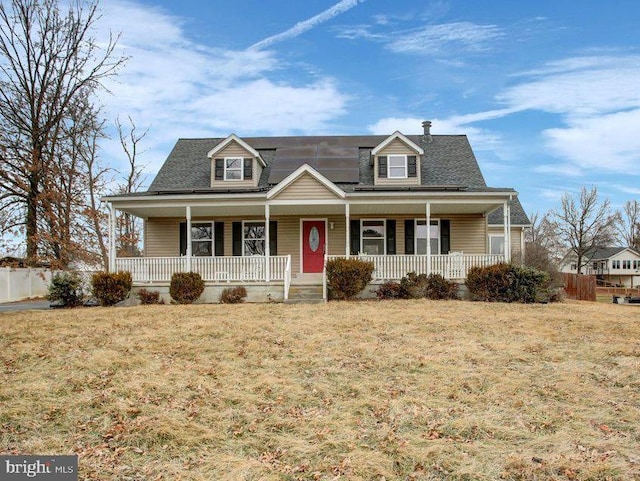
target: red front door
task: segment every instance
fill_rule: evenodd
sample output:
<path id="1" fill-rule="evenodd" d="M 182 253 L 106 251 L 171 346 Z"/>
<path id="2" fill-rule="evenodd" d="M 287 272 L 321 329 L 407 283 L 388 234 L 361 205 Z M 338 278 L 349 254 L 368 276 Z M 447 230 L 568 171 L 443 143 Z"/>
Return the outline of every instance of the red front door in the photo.
<path id="1" fill-rule="evenodd" d="M 302 238 L 303 273 L 315 273 L 322 272 L 323 268 L 325 249 L 325 220 L 314 221 L 303 221 Z"/>

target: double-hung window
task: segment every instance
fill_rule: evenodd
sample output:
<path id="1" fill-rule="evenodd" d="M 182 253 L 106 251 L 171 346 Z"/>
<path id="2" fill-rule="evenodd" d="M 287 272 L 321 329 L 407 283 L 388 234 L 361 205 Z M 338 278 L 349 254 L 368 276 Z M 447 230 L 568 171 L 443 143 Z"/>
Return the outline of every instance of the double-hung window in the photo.
<path id="1" fill-rule="evenodd" d="M 415 252 L 419 255 L 427 255 L 427 242 L 430 242 L 431 255 L 436 255 L 440 254 L 440 221 L 437 219 L 430 220 L 430 227 L 428 230 L 427 227 L 426 220 L 416 220 L 415 235 Z"/>
<path id="2" fill-rule="evenodd" d="M 211 222 L 207 223 L 191 223 L 191 236 L 192 256 L 213 256 L 213 226 Z"/>
<path id="3" fill-rule="evenodd" d="M 261 255 L 265 255 L 266 235 L 265 222 L 243 222 L 243 256 Z"/>
<path id="4" fill-rule="evenodd" d="M 623 260 L 622 263 L 623 263 L 622 268 L 625 269 L 631 269 L 631 260 Z"/>
<path id="5" fill-rule="evenodd" d="M 386 228 L 384 219 L 378 220 L 361 220 L 361 252 L 370 255 L 382 255 L 386 253 Z"/>
<path id="6" fill-rule="evenodd" d="M 613 260 L 612 263 L 612 268 L 615 269 L 620 269 L 620 260 Z"/>
<path id="7" fill-rule="evenodd" d="M 388 155 L 388 178 L 407 178 L 408 176 L 407 155 Z"/>
<path id="8" fill-rule="evenodd" d="M 504 255 L 505 251 L 504 235 L 489 235 L 489 253 L 492 255 Z"/>
<path id="9" fill-rule="evenodd" d="M 224 180 L 243 180 L 243 158 L 237 157 L 228 157 L 224 159 Z"/>

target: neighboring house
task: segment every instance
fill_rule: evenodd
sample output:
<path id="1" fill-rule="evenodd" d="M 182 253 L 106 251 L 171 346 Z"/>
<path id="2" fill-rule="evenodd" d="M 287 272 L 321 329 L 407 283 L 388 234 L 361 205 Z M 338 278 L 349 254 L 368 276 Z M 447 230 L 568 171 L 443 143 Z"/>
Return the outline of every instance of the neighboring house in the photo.
<path id="1" fill-rule="evenodd" d="M 581 272 L 586 275 L 595 275 L 600 285 L 615 286 L 636 287 L 640 285 L 640 253 L 633 248 L 623 247 L 603 247 L 595 250 L 594 252 L 587 255 L 587 262 Z M 562 259 L 560 266 L 560 272 L 577 274 L 576 256 L 572 251 Z"/>
<path id="2" fill-rule="evenodd" d="M 207 299 L 216 301 L 215 294 L 229 283 L 245 283 L 253 300 L 287 298 L 291 282 L 321 283 L 325 260 L 336 257 L 362 257 L 375 263 L 375 280 L 399 279 L 411 271 L 439 274 L 462 282 L 469 267 L 519 259 L 523 251 L 523 230 L 529 223 L 513 188 L 488 188 L 465 135 L 430 135 L 430 122 L 423 122 L 424 135 L 407 135 L 397 132 L 390 135 L 340 136 L 238 137 L 203 139 L 180 139 L 146 192 L 109 196 L 112 227 L 116 209 L 144 219 L 144 258 L 117 258 L 111 248 L 110 270 L 130 270 L 137 285 L 152 283 L 166 286 L 173 272 L 194 270 L 201 273 L 212 293 Z"/>

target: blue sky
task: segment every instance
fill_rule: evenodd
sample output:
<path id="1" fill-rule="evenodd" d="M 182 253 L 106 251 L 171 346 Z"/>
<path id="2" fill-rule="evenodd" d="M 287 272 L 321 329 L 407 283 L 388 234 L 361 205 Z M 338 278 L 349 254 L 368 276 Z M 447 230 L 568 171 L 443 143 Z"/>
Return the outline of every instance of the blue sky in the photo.
<path id="1" fill-rule="evenodd" d="M 600 1 L 541 1 L 531 2 L 489 1 L 319 0 L 297 1 L 145 1 L 104 0 L 101 29 L 121 32 L 119 52 L 131 57 L 117 79 L 108 84 L 111 94 L 102 97 L 109 118 L 132 116 L 139 128 L 149 128 L 141 160 L 148 165 L 148 184 L 179 137 L 283 135 L 420 133 L 422 120 L 433 120 L 433 134 L 467 134 L 489 186 L 516 188 L 528 213 L 556 208 L 561 194 L 595 184 L 616 208 L 640 195 L 640 65 L 639 2 L 622 0 L 606 6 Z M 103 159 L 118 166 L 123 158 L 116 141 L 104 143 Z"/>

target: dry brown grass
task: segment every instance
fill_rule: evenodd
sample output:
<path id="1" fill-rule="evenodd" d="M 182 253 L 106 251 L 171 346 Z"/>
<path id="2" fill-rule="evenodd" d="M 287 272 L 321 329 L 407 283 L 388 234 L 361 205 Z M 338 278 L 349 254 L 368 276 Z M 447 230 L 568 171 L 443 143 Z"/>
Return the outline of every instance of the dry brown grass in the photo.
<path id="1" fill-rule="evenodd" d="M 640 309 L 606 304 L 514 305 L 459 302 L 391 301 L 300 306 L 278 305 L 143 306 L 136 308 L 104 308 L 0 315 L 0 451 L 4 453 L 79 454 L 81 479 L 128 480 L 268 480 L 309 479 L 390 480 L 640 480 Z"/>

